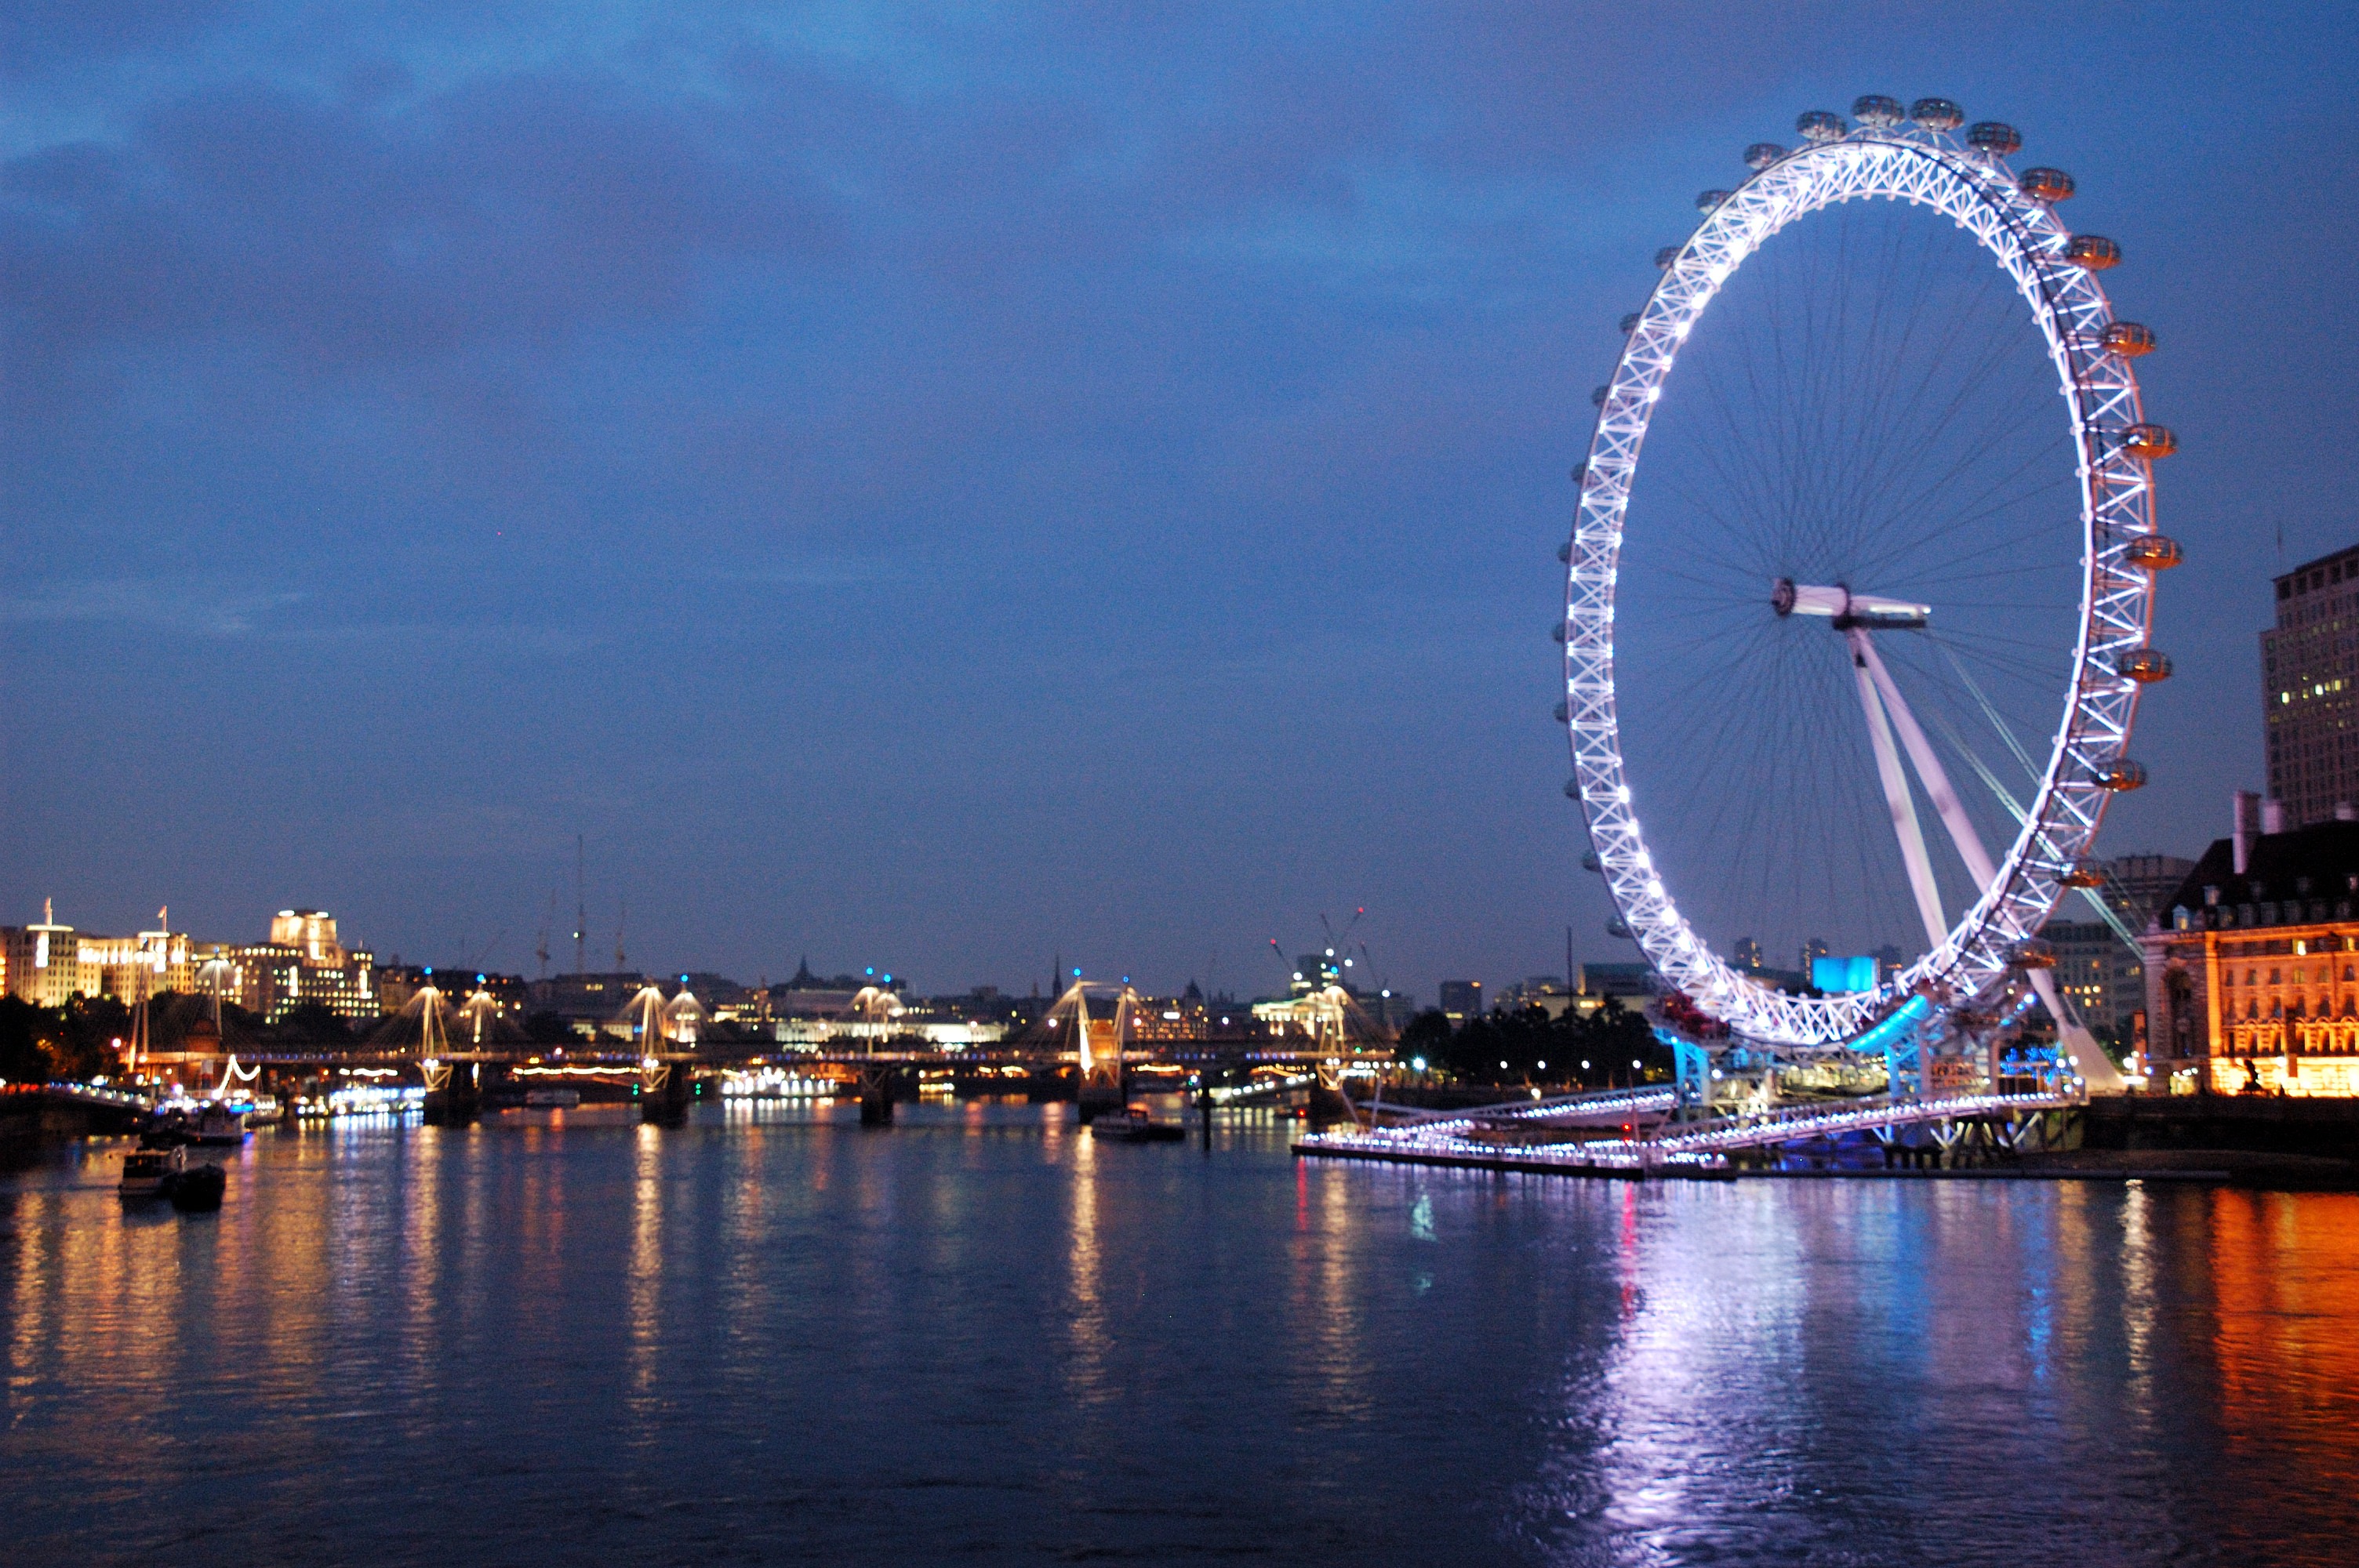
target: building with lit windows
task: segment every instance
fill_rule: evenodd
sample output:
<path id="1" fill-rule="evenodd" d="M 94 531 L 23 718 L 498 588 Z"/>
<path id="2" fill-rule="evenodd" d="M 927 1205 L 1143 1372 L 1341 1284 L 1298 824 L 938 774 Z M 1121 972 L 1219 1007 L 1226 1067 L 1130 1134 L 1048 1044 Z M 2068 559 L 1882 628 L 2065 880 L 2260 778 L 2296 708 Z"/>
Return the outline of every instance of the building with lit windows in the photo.
<path id="1" fill-rule="evenodd" d="M 42 923 L 0 929 L 0 984 L 5 984 L 5 993 L 43 1008 L 61 1007 L 76 995 L 132 1002 L 167 990 L 188 991 L 194 986 L 193 946 L 187 935 L 162 929 L 164 912 L 159 911 L 159 929 L 125 936 L 108 936 L 57 923 L 47 902 Z"/>
<path id="2" fill-rule="evenodd" d="M 2235 834 L 2214 843 L 2182 881 L 2153 929 L 2141 938 L 2147 1024 L 2141 1051 L 2150 1092 L 2249 1092 L 2311 1096 L 2359 1096 L 2359 822 L 2329 820 L 2280 832 L 2254 831 L 2246 797 L 2241 798 Z"/>
<path id="3" fill-rule="evenodd" d="M 2304 564 L 2276 579 L 2277 625 L 2261 634 L 2269 795 L 2283 806 L 2288 827 L 2329 820 L 2359 806 L 2359 546 Z"/>
<path id="4" fill-rule="evenodd" d="M 2195 861 L 2174 856 L 2138 854 L 2116 858 L 2102 867 L 2103 885 L 2091 891 L 2104 906 L 2105 915 L 2093 910 L 2077 892 L 2057 908 L 2061 918 L 2049 922 L 2039 934 L 2055 948 L 2057 985 L 2093 1032 L 2119 1040 L 2131 1039 L 2147 1004 L 2143 955 L 2136 941 L 2197 865 Z"/>
<path id="5" fill-rule="evenodd" d="M 222 996 L 274 1024 L 301 1007 L 318 1004 L 342 1020 L 370 1020 L 380 1016 L 373 952 L 342 946 L 333 915 L 316 910 L 285 910 L 273 916 L 269 942 L 246 945 L 211 945 L 197 953 L 209 991 L 216 974 Z"/>

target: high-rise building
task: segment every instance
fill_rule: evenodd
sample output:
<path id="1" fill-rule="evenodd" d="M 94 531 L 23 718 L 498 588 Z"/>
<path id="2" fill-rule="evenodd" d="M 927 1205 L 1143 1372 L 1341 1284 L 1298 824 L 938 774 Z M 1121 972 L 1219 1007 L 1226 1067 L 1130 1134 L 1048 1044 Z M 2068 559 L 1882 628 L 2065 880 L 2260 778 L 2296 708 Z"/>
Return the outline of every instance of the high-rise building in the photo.
<path id="1" fill-rule="evenodd" d="M 2041 928 L 2040 935 L 2050 944 L 2056 959 L 2055 979 L 2060 989 L 2093 1033 L 2120 1036 L 2130 1028 L 2134 1015 L 2145 1006 L 2143 966 L 2139 954 L 2126 944 L 2111 925 L 2100 920 L 2051 921 Z"/>
<path id="2" fill-rule="evenodd" d="M 1483 988 L 1480 980 L 1442 980 L 1438 987 L 1438 1007 L 1452 1022 L 1462 1022 L 1483 1016 Z"/>
<path id="3" fill-rule="evenodd" d="M 2332 819 L 2359 805 L 2359 546 L 2314 560 L 2276 579 L 2277 624 L 2261 634 L 2268 792 L 2284 808 L 2283 826 L 2288 829 Z"/>
<path id="4" fill-rule="evenodd" d="M 2196 865 L 2194 861 L 2182 857 L 2152 854 L 2136 854 L 2118 857 L 2106 863 L 2102 896 L 2135 935 L 2143 932 L 2149 923 L 2167 911 L 2167 903 Z"/>
<path id="5" fill-rule="evenodd" d="M 332 914 L 318 910 L 284 910 L 273 916 L 269 941 L 257 944 L 208 946 L 199 957 L 216 966 L 223 996 L 275 1024 L 299 1007 L 317 1004 L 343 1020 L 370 1020 L 380 1015 L 373 952 L 343 946 Z"/>
<path id="6" fill-rule="evenodd" d="M 1766 966 L 1761 945 L 1755 937 L 1745 936 L 1738 939 L 1734 947 L 1733 959 L 1735 968 L 1745 971 L 1759 971 Z"/>
<path id="7" fill-rule="evenodd" d="M 2127 941 L 2110 921 L 2094 917 L 2082 898 L 2070 894 L 2040 934 L 2055 948 L 2057 984 L 2092 1031 L 2127 1039 L 2146 1001 L 2143 957 L 2133 939 L 2148 928 L 2196 865 L 2183 857 L 2138 854 L 2115 858 L 2102 867 L 2104 881 L 2097 895 L 2132 935 Z"/>
<path id="8" fill-rule="evenodd" d="M 1809 976 L 1816 960 L 1829 957 L 1832 951 L 1824 937 L 1812 936 L 1800 949 L 1798 968 L 1802 975 Z"/>

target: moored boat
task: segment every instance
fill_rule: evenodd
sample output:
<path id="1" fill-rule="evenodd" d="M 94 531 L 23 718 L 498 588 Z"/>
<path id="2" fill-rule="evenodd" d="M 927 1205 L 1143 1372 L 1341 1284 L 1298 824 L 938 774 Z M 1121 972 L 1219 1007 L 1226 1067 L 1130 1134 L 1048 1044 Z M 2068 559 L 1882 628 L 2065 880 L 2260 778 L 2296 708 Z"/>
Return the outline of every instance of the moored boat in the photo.
<path id="1" fill-rule="evenodd" d="M 1186 1135 L 1186 1128 L 1177 1123 L 1156 1122 L 1146 1106 L 1133 1104 L 1118 1117 L 1102 1116 L 1090 1124 L 1093 1136 L 1109 1137 L 1119 1141 L 1139 1142 L 1182 1141 Z"/>
<path id="2" fill-rule="evenodd" d="M 168 1195 L 176 1184 L 181 1170 L 181 1155 L 179 1148 L 141 1148 L 126 1153 L 118 1186 L 118 1197 L 127 1203 L 147 1202 Z"/>
<path id="3" fill-rule="evenodd" d="M 182 1212 L 210 1212 L 221 1207 L 226 1186 L 226 1173 L 221 1165 L 207 1162 L 185 1167 L 169 1187 L 168 1197 L 174 1208 Z"/>
<path id="4" fill-rule="evenodd" d="M 248 1135 L 243 1111 L 230 1106 L 223 1100 L 215 1099 L 207 1102 L 201 1108 L 190 1127 L 194 1142 L 208 1147 L 241 1147 Z"/>

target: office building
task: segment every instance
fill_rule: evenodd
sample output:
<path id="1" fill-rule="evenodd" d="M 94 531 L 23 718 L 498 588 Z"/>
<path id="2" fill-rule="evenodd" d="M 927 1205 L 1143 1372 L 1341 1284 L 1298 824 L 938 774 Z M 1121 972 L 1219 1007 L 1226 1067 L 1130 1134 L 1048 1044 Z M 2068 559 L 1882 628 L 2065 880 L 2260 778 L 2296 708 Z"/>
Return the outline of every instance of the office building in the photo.
<path id="1" fill-rule="evenodd" d="M 562 974 L 530 981 L 527 989 L 531 1011 L 552 1013 L 571 1023 L 601 1026 L 619 1019 L 633 1000 L 648 982 L 647 978 L 631 971 Z"/>
<path id="2" fill-rule="evenodd" d="M 1478 980 L 1442 980 L 1438 987 L 1438 1007 L 1452 1023 L 1461 1023 L 1484 1016 L 1483 983 Z"/>
<path id="3" fill-rule="evenodd" d="M 2333 818 L 2359 805 L 2359 546 L 2304 564 L 2275 579 L 2277 624 L 2261 634 L 2268 795 L 2283 806 L 2285 827 L 2296 828 Z"/>
<path id="4" fill-rule="evenodd" d="M 186 935 L 168 931 L 163 910 L 158 912 L 159 929 L 120 937 L 81 931 L 55 921 L 52 906 L 46 900 L 42 922 L 19 927 L 0 927 L 0 986 L 5 993 L 43 1008 L 63 1007 L 72 997 L 111 998 L 128 1003 L 166 991 L 189 991 L 196 984 L 192 945 Z"/>
<path id="5" fill-rule="evenodd" d="M 2161 907 L 2173 897 L 2197 863 L 2181 857 L 2137 853 L 2104 862 L 2103 886 L 2091 890 L 2120 924 L 2118 928 L 2092 909 L 2078 891 L 2070 892 L 2040 935 L 2055 948 L 2058 986 L 2092 1032 L 2117 1041 L 2129 1038 L 2147 1002 L 2143 955 L 2135 939 L 2153 924 Z"/>
<path id="6" fill-rule="evenodd" d="M 206 945 L 197 955 L 209 975 L 218 975 L 222 996 L 274 1024 L 299 1008 L 316 1005 L 344 1020 L 371 1021 L 380 1014 L 373 952 L 346 946 L 341 941 L 334 916 L 320 910 L 281 910 L 272 919 L 269 941 L 245 945 Z"/>

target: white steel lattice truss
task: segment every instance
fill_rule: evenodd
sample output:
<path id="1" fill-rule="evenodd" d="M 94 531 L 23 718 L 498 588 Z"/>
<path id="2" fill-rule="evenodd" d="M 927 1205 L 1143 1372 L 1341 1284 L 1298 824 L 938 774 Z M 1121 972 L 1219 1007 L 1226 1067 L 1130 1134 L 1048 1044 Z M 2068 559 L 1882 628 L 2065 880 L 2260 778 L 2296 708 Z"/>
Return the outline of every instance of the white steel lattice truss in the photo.
<path id="1" fill-rule="evenodd" d="M 2059 877 L 2089 849 L 2111 791 L 2103 779 L 2125 749 L 2140 687 L 2115 671 L 2114 656 L 2145 645 L 2151 612 L 2151 575 L 2124 559 L 2128 543 L 2155 530 L 2150 464 L 2123 449 L 2123 432 L 2143 419 L 2138 390 L 2128 364 L 2102 345 L 2112 306 L 2091 272 L 2065 259 L 2070 234 L 2047 207 L 2023 195 L 2004 162 L 1936 132 L 1862 127 L 1839 139 L 1803 146 L 1767 166 L 1713 210 L 1678 253 L 1642 312 L 1605 395 L 1584 470 L 1571 555 L 1565 627 L 1567 709 L 1577 792 L 1607 885 L 1635 939 L 1660 974 L 1745 1038 L 1793 1046 L 1835 1045 L 1857 1036 L 1908 995 L 1929 987 L 1961 999 L 1983 993 L 2005 976 L 2013 945 L 2038 930 L 2062 892 Z M 1624 524 L 1642 441 L 1681 343 L 1722 286 L 1763 243 L 1789 223 L 1840 202 L 1879 198 L 1930 206 L 1976 238 L 2017 286 L 2047 344 L 2075 428 L 2083 522 L 2082 609 L 2074 671 L 2048 766 L 2022 827 L 1979 900 L 1930 952 L 1875 989 L 1820 999 L 1778 994 L 1743 979 L 1689 926 L 1651 862 L 1620 751 L 1614 666 L 1614 589 Z"/>

